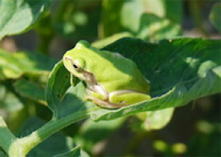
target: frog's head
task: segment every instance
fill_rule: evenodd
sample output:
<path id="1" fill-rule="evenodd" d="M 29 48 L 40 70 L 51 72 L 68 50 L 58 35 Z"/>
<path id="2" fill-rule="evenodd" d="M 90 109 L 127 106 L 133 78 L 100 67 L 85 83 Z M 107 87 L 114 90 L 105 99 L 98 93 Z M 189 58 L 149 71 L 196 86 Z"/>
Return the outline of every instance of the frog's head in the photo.
<path id="1" fill-rule="evenodd" d="M 87 82 L 92 81 L 93 77 L 89 70 L 87 66 L 91 66 L 89 65 L 88 64 L 87 58 L 88 56 L 84 54 L 88 51 L 90 51 L 90 44 L 85 41 L 79 41 L 74 48 L 66 52 L 64 56 L 63 57 L 63 61 L 64 65 L 69 72 L 73 75 L 77 77 L 82 80 L 86 81 Z"/>

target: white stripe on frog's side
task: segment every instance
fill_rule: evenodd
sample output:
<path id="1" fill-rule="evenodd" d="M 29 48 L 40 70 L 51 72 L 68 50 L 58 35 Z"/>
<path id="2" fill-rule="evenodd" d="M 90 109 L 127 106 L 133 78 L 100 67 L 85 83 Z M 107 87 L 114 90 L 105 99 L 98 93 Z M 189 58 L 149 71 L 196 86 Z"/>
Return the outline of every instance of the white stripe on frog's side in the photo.
<path id="1" fill-rule="evenodd" d="M 139 92 L 132 90 L 118 90 L 120 91 L 116 91 L 109 93 L 109 97 L 113 96 L 114 95 L 120 95 L 128 93 L 136 93 L 140 94 L 138 93 L 143 94 L 147 94 L 145 93 Z"/>

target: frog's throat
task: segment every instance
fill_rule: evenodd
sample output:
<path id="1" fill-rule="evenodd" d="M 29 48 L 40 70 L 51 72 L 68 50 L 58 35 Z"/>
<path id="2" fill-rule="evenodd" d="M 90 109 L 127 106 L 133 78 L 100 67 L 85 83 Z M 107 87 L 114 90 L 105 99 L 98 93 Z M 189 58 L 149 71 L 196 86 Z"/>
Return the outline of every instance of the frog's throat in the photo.
<path id="1" fill-rule="evenodd" d="M 93 74 L 86 71 L 81 72 L 83 73 L 84 81 L 86 82 L 88 90 L 86 90 L 90 93 L 95 92 L 100 94 L 101 96 L 102 94 L 102 98 L 103 100 L 108 99 L 108 95 L 109 95 L 105 88 L 100 84 L 98 83 L 96 78 Z"/>
<path id="2" fill-rule="evenodd" d="M 93 84 L 97 84 L 97 81 L 95 76 L 91 73 L 84 70 L 80 73 L 82 73 L 82 78 L 81 79 L 85 81 L 87 83 Z"/>

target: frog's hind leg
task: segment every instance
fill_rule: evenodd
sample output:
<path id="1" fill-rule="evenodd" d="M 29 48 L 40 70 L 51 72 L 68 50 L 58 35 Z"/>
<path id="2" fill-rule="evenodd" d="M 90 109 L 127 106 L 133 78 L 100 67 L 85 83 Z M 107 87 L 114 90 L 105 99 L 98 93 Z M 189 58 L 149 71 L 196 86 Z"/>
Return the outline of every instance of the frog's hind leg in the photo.
<path id="1" fill-rule="evenodd" d="M 108 93 L 106 93 L 106 91 L 96 90 L 100 92 L 97 92 L 89 89 L 85 90 L 87 91 L 88 95 L 86 98 L 86 99 L 91 100 L 96 104 L 102 107 L 107 108 L 113 109 L 120 108 L 121 106 L 121 105 L 110 103 L 108 100 Z"/>
<path id="2" fill-rule="evenodd" d="M 101 100 L 91 96 L 87 96 L 86 99 L 91 100 L 96 104 L 100 106 L 100 107 L 112 109 L 116 109 L 122 107 L 122 105 L 115 104 L 111 103 L 106 100 Z"/>
<path id="3" fill-rule="evenodd" d="M 131 90 L 121 90 L 119 91 L 111 92 L 109 95 L 109 102 L 114 104 L 118 104 L 122 106 L 133 104 L 147 100 L 149 100 L 151 98 L 150 95 L 144 93 L 138 92 Z"/>

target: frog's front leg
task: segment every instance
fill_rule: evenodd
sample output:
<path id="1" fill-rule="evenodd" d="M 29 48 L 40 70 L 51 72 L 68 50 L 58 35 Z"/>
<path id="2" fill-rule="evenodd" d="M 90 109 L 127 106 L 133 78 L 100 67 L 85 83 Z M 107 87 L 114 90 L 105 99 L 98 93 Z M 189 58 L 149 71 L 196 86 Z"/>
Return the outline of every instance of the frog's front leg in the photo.
<path id="1" fill-rule="evenodd" d="M 115 104 L 119 104 L 117 105 L 123 106 L 133 104 L 147 100 L 149 100 L 151 98 L 150 95 L 144 93 L 138 92 L 131 90 L 122 90 L 118 91 L 112 92 L 109 94 L 109 102 Z"/>

